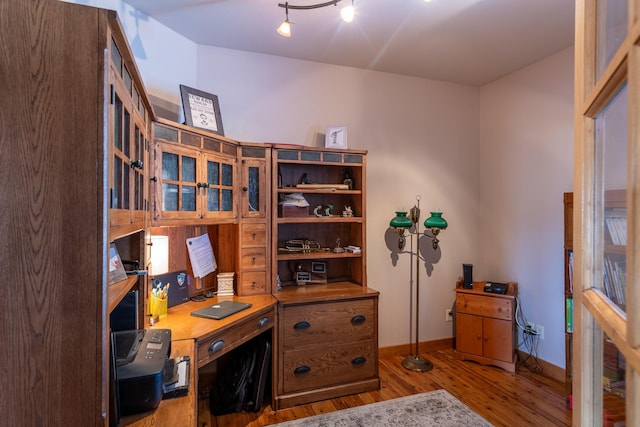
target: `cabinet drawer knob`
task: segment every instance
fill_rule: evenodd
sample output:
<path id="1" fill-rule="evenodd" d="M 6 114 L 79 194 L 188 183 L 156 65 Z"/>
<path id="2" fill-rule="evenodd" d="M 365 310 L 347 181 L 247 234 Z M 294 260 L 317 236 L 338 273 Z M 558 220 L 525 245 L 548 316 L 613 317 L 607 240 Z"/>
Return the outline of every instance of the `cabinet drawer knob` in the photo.
<path id="1" fill-rule="evenodd" d="M 310 328 L 311 324 L 307 321 L 301 321 L 294 324 L 293 328 L 296 330 L 301 330 L 305 329 Z"/>
<path id="2" fill-rule="evenodd" d="M 270 320 L 268 317 L 264 317 L 259 320 L 258 325 L 259 327 L 263 327 L 269 324 Z"/>
<path id="3" fill-rule="evenodd" d="M 502 312 L 502 307 L 499 307 L 498 310 L 498 312 Z"/>
<path id="4" fill-rule="evenodd" d="M 209 346 L 209 350 L 207 350 L 211 353 L 214 353 L 219 351 L 223 348 L 225 344 L 223 340 L 216 340 Z"/>
<path id="5" fill-rule="evenodd" d="M 354 365 L 358 365 L 363 364 L 366 362 L 366 358 L 361 356 L 355 358 L 350 362 Z"/>
<path id="6" fill-rule="evenodd" d="M 356 315 L 352 317 L 351 322 L 354 325 L 358 325 L 363 323 L 366 321 L 366 317 L 363 315 Z"/>
<path id="7" fill-rule="evenodd" d="M 311 369 L 309 366 L 305 365 L 301 365 L 301 366 L 295 368 L 294 370 L 294 374 L 298 375 L 299 374 L 305 374 L 311 371 Z"/>

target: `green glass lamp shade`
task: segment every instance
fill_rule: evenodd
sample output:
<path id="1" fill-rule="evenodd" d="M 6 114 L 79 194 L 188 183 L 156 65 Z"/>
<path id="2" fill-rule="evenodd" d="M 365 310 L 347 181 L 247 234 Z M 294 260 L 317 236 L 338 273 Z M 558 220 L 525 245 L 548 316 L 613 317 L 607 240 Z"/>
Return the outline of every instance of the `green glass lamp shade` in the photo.
<path id="1" fill-rule="evenodd" d="M 431 212 L 431 216 L 425 220 L 424 225 L 427 229 L 434 229 L 432 228 L 441 229 L 446 229 L 448 225 L 447 221 L 442 218 L 442 212 Z"/>
<path id="2" fill-rule="evenodd" d="M 414 225 L 411 219 L 407 217 L 407 212 L 403 212 L 399 211 L 400 212 L 396 212 L 396 216 L 390 221 L 390 226 L 394 228 L 410 228 Z"/>

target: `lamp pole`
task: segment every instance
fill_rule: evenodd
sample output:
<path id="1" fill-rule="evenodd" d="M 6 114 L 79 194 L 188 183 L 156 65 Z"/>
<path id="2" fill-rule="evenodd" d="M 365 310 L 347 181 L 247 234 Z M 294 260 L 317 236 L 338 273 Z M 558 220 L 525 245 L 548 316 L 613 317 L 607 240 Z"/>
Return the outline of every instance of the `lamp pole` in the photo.
<path id="1" fill-rule="evenodd" d="M 415 318 L 415 355 L 405 357 L 402 362 L 403 367 L 410 370 L 417 371 L 428 371 L 433 368 L 433 364 L 428 360 L 420 356 L 419 347 L 419 337 L 420 273 L 420 237 L 423 233 L 420 232 L 420 195 L 416 196 L 417 205 L 410 209 L 408 218 L 405 212 L 396 212 L 396 216 L 391 220 L 390 225 L 397 231 L 399 238 L 398 247 L 401 251 L 404 247 L 405 238 L 404 236 L 405 230 L 408 230 L 412 245 L 411 255 L 414 255 L 413 244 L 413 237 L 415 236 L 416 248 L 415 246 L 416 266 L 416 302 L 415 307 L 416 311 Z M 431 212 L 431 216 L 424 222 L 425 228 L 424 234 L 432 239 L 432 246 L 435 251 L 439 248 L 437 236 L 442 229 L 446 229 L 448 225 L 446 221 L 442 218 L 442 212 Z M 413 225 L 415 231 L 410 231 Z M 426 233 L 429 231 L 430 235 Z"/>

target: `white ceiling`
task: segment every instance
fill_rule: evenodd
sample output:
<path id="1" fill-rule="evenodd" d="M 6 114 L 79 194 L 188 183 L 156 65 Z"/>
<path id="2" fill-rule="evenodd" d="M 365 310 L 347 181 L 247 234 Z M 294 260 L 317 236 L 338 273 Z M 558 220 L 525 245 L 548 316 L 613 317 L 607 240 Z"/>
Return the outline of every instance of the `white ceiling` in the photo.
<path id="1" fill-rule="evenodd" d="M 342 4 L 311 10 L 289 10 L 289 18 L 292 23 L 292 36 L 286 39 L 275 32 L 285 17 L 285 9 L 278 7 L 279 0 L 123 0 L 128 4 L 198 44 L 206 45 L 399 74 L 472 85 L 483 85 L 572 45 L 574 34 L 574 0 L 401 0 L 355 0 L 356 16 L 351 24 L 342 23 L 338 9 L 351 0 L 343 0 Z M 290 0 L 292 5 L 309 5 L 327 0 Z"/>

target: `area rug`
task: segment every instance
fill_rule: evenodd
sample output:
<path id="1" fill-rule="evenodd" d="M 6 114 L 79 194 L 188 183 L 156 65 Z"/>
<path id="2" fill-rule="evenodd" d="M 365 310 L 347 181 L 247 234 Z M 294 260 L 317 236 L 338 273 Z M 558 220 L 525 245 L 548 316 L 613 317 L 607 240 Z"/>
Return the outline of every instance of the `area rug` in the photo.
<path id="1" fill-rule="evenodd" d="M 434 391 L 341 410 L 277 424 L 278 427 L 413 427 L 421 426 L 458 427 L 489 427 L 493 425 L 487 421 L 445 390 Z"/>

